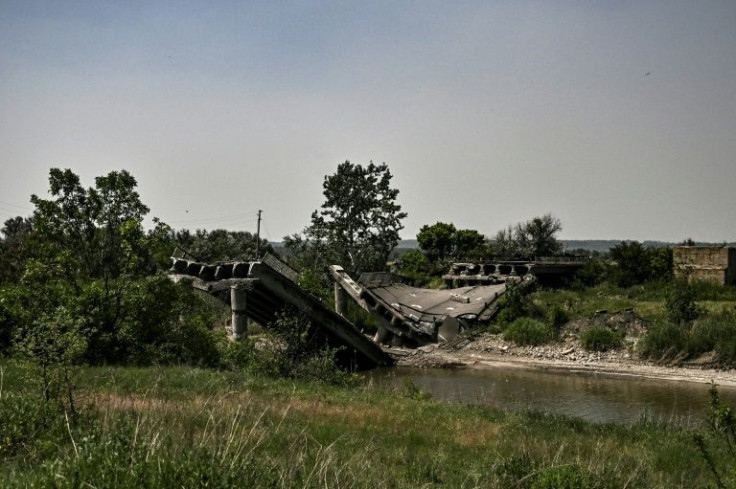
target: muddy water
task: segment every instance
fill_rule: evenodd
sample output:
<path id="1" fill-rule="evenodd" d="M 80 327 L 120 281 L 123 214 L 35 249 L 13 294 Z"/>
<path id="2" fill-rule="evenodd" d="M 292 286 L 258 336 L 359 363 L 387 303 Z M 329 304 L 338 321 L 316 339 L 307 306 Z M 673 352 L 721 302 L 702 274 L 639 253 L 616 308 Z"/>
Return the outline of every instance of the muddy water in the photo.
<path id="1" fill-rule="evenodd" d="M 692 427 L 700 425 L 707 415 L 709 399 L 709 384 L 655 380 L 587 374 L 548 372 L 515 368 L 498 368 L 485 370 L 467 369 L 422 369 L 399 367 L 373 371 L 367 374 L 373 383 L 401 391 L 409 381 L 438 400 L 486 405 L 513 411 L 535 411 L 572 416 L 595 422 L 633 423 L 645 417 L 651 420 L 672 422 L 679 425 Z M 722 400 L 736 406 L 736 387 L 718 387 Z"/>

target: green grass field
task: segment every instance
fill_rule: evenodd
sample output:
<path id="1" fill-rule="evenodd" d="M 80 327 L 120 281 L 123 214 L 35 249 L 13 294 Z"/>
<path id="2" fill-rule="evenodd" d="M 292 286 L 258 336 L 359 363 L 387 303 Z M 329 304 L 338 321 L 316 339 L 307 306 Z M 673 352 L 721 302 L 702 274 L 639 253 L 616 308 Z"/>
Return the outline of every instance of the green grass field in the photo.
<path id="1" fill-rule="evenodd" d="M 37 372 L 22 364 L 3 362 L 0 395 L 0 487 L 347 487 L 386 488 L 416 487 L 591 488 L 694 488 L 712 483 L 711 474 L 693 442 L 691 432 L 643 421 L 633 426 L 591 424 L 579 420 L 533 414 L 510 414 L 484 407 L 444 404 L 428 400 L 409 385 L 401 392 L 388 392 L 364 385 L 348 388 L 249 377 L 238 373 L 182 367 L 150 368 L 83 368 L 75 374 L 76 417 L 53 402 L 43 402 Z M 717 450 L 714 456 L 717 464 L 727 463 L 724 454 Z"/>

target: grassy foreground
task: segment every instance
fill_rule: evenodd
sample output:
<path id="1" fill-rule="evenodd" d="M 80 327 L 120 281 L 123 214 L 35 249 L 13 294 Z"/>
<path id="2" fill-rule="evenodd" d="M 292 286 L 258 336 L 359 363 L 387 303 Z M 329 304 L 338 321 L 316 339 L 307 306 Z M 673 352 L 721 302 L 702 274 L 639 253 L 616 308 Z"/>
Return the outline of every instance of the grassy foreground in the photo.
<path id="1" fill-rule="evenodd" d="M 0 487 L 354 487 L 377 488 L 426 487 L 583 488 L 649 488 L 704 487 L 713 480 L 695 445 L 692 433 L 643 421 L 635 426 L 599 425 L 572 419 L 531 414 L 508 414 L 482 407 L 443 404 L 427 400 L 409 385 L 404 392 L 387 392 L 368 387 L 342 388 L 254 378 L 238 373 L 180 367 L 152 368 L 84 368 L 76 374 L 76 417 L 43 400 L 32 367 L 1 362 L 0 411 Z M 725 463 L 716 452 L 715 463 Z"/>

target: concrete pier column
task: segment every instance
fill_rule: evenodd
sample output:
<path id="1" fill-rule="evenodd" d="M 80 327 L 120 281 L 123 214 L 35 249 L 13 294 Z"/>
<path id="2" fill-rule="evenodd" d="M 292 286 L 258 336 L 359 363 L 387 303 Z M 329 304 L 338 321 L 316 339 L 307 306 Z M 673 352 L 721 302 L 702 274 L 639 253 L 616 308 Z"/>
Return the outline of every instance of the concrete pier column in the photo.
<path id="1" fill-rule="evenodd" d="M 246 299 L 247 293 L 246 289 L 238 285 L 233 285 L 231 288 L 231 299 L 232 321 L 232 337 L 235 341 L 245 337 L 247 333 L 247 316 L 245 315 L 246 307 Z"/>
<path id="2" fill-rule="evenodd" d="M 385 343 L 392 335 L 386 328 L 381 326 L 382 327 L 379 327 L 373 339 L 374 343 L 379 344 Z"/>
<path id="3" fill-rule="evenodd" d="M 335 312 L 344 317 L 347 312 L 347 293 L 338 283 L 334 283 Z"/>

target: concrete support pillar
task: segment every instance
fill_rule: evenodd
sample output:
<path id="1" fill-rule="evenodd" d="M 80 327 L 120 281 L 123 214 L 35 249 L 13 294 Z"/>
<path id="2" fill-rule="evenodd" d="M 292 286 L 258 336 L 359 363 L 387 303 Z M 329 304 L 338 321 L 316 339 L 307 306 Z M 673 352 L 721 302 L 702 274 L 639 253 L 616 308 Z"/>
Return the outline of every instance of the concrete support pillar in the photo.
<path id="1" fill-rule="evenodd" d="M 247 316 L 245 315 L 246 305 L 246 298 L 247 294 L 246 289 L 234 284 L 231 288 L 231 299 L 232 321 L 232 339 L 237 340 L 244 338 L 247 333 Z"/>
<path id="2" fill-rule="evenodd" d="M 385 343 L 387 340 L 391 335 L 391 334 L 386 328 L 381 326 L 382 327 L 379 327 L 373 339 L 374 343 L 379 344 Z"/>
<path id="3" fill-rule="evenodd" d="M 344 317 L 347 313 L 347 293 L 338 283 L 334 283 L 335 311 L 340 315 Z"/>

